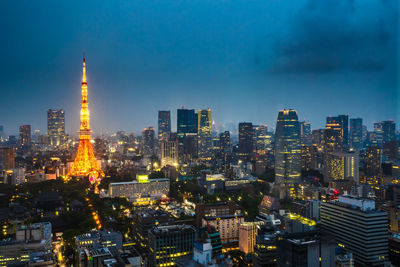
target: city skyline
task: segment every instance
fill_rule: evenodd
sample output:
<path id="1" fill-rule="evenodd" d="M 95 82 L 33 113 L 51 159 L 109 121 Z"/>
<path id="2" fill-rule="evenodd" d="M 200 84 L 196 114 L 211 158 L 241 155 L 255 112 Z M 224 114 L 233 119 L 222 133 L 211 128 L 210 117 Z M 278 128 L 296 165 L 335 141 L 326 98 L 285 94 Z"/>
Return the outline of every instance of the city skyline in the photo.
<path id="1" fill-rule="evenodd" d="M 0 80 L 2 97 L 0 103 L 5 111 L 0 114 L 0 125 L 4 125 L 6 134 L 16 134 L 20 125 L 31 124 L 33 128 L 46 132 L 46 110 L 51 109 L 65 109 L 66 133 L 76 134 L 78 130 L 80 87 L 79 65 L 82 51 L 86 51 L 88 62 L 88 81 L 91 85 L 89 101 L 94 104 L 93 129 L 95 134 L 114 132 L 120 130 L 137 133 L 149 126 L 157 127 L 157 110 L 171 110 L 172 129 L 176 129 L 176 110 L 183 105 L 188 108 L 201 109 L 211 108 L 216 124 L 250 121 L 254 124 L 267 124 L 274 128 L 279 110 L 292 108 L 298 111 L 299 119 L 310 121 L 313 129 L 323 128 L 327 115 L 349 114 L 350 118 L 361 117 L 370 130 L 374 121 L 397 120 L 399 115 L 397 74 L 398 66 L 395 18 L 396 1 L 368 1 L 361 6 L 359 1 L 297 1 L 288 5 L 276 2 L 206 2 L 201 5 L 195 1 L 182 4 L 168 1 L 162 4 L 151 1 L 145 3 L 133 2 L 117 5 L 93 5 L 91 1 L 77 6 L 64 3 L 62 9 L 49 2 L 42 4 L 26 3 L 27 9 L 21 10 L 13 3 L 2 3 L 0 23 L 9 26 L 0 29 L 1 34 L 8 37 L 8 42 L 1 44 L 0 54 L 3 59 L 0 68 L 3 74 Z M 320 26 L 310 32 L 308 25 L 313 24 L 317 19 Z M 334 58 L 329 54 L 332 49 L 336 53 Z M 313 48 L 312 53 L 307 55 L 308 48 Z M 333 13 L 339 16 L 325 16 Z M 369 20 L 370 15 L 377 20 Z M 23 15 L 27 19 L 19 20 Z"/>

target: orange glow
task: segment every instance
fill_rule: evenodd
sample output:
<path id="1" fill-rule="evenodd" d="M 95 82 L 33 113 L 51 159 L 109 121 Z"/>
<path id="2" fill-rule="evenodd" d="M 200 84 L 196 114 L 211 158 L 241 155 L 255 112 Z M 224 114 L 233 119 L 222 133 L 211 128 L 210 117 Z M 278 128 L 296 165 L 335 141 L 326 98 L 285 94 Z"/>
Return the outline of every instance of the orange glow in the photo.
<path id="1" fill-rule="evenodd" d="M 73 164 L 71 169 L 67 175 L 68 179 L 74 176 L 84 176 L 89 177 L 91 184 L 97 184 L 100 182 L 100 178 L 104 177 L 104 173 L 98 165 L 96 158 L 94 155 L 93 148 L 91 142 L 91 134 L 92 132 L 89 125 L 89 111 L 88 107 L 86 71 L 85 58 L 83 58 L 83 65 L 82 88 L 82 98 L 81 109 L 80 122 L 79 141 L 77 153 Z"/>

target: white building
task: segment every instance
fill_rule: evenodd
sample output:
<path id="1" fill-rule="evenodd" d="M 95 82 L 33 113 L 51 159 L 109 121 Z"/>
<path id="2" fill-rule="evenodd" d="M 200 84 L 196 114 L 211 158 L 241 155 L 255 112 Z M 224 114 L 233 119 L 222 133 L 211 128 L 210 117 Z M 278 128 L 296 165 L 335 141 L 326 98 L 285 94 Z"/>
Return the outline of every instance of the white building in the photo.
<path id="1" fill-rule="evenodd" d="M 239 229 L 241 224 L 244 223 L 244 219 L 243 215 L 238 212 L 234 215 L 212 216 L 205 216 L 202 220 L 202 226 L 208 226 L 206 225 L 214 226 L 220 233 L 221 242 L 224 243 L 237 242 L 239 239 Z"/>
<path id="2" fill-rule="evenodd" d="M 125 197 L 129 199 L 129 201 L 136 202 L 141 199 L 145 198 L 149 198 L 152 200 L 160 199 L 164 196 L 168 196 L 170 187 L 170 179 L 144 179 L 137 181 L 126 182 L 110 183 L 109 186 L 109 197 Z"/>

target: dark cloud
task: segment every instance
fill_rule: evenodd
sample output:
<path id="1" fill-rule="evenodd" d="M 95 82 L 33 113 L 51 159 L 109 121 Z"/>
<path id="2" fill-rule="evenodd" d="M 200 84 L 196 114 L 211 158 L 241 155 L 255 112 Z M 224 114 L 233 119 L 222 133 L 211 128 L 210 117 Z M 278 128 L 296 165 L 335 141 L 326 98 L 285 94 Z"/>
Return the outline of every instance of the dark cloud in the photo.
<path id="1" fill-rule="evenodd" d="M 397 0 L 376 1 L 354 0 L 310 0 L 302 7 L 294 18 L 293 23 L 288 32 L 279 37 L 274 46 L 275 56 L 270 67 L 272 72 L 299 73 L 320 73 L 344 70 L 359 71 L 380 71 L 395 65 L 397 49 L 396 41 L 397 13 Z"/>

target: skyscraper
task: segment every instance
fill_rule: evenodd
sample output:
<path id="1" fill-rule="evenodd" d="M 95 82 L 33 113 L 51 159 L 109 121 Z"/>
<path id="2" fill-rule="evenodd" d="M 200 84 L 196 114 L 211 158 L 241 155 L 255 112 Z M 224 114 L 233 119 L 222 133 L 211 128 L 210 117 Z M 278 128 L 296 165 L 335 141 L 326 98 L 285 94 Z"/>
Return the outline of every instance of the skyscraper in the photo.
<path id="1" fill-rule="evenodd" d="M 178 144 L 177 140 L 162 140 L 160 141 L 161 155 L 161 167 L 168 166 L 166 165 L 173 166 L 177 166 L 178 162 Z"/>
<path id="2" fill-rule="evenodd" d="M 310 122 L 305 121 L 301 121 L 303 122 L 300 122 L 300 129 L 301 143 L 304 144 L 308 145 L 312 143 L 312 135 L 311 126 Z"/>
<path id="3" fill-rule="evenodd" d="M 225 152 L 230 151 L 231 147 L 230 137 L 230 133 L 229 131 L 225 131 L 225 132 L 220 133 L 219 138 L 220 136 L 220 148 L 222 152 Z"/>
<path id="4" fill-rule="evenodd" d="M 171 124 L 170 111 L 158 111 L 158 140 L 164 140 L 168 137 L 171 132 Z"/>
<path id="5" fill-rule="evenodd" d="M 73 164 L 71 169 L 67 175 L 67 177 L 78 176 L 89 176 L 90 183 L 97 184 L 100 182 L 99 178 L 104 177 L 104 173 L 101 169 L 94 154 L 93 149 L 91 142 L 91 136 L 92 132 L 90 128 L 89 119 L 88 96 L 87 86 L 86 71 L 85 56 L 83 59 L 83 70 L 81 88 L 82 97 L 81 106 L 80 120 L 79 141 L 77 153 Z"/>
<path id="6" fill-rule="evenodd" d="M 360 150 L 363 146 L 363 138 L 362 119 L 360 118 L 354 118 L 350 119 L 350 144 L 352 148 L 356 150 Z"/>
<path id="7" fill-rule="evenodd" d="M 248 122 L 241 122 L 243 123 L 239 123 L 239 149 L 238 158 L 243 161 L 247 162 L 251 161 L 253 153 L 254 143 L 254 131 L 252 123 Z"/>
<path id="8" fill-rule="evenodd" d="M 177 133 L 178 143 L 179 157 L 183 157 L 188 154 L 192 157 L 195 157 L 197 153 L 197 127 L 198 119 L 194 109 L 186 109 L 182 108 L 177 110 Z"/>
<path id="9" fill-rule="evenodd" d="M 367 149 L 366 158 L 366 162 L 365 166 L 366 172 L 366 182 L 369 184 L 378 184 L 381 178 L 382 172 L 381 166 L 382 154 L 382 149 L 378 146 L 372 146 Z"/>
<path id="10" fill-rule="evenodd" d="M 278 115 L 275 138 L 275 183 L 291 187 L 299 180 L 301 173 L 301 153 L 300 132 L 300 128 L 298 118 L 297 111 L 291 109 L 287 110 L 286 109 L 280 111 Z"/>
<path id="11" fill-rule="evenodd" d="M 210 160 L 211 158 L 212 146 L 212 122 L 211 109 L 199 109 L 198 112 L 198 122 L 197 126 L 198 144 L 198 153 L 199 159 L 204 160 Z"/>
<path id="12" fill-rule="evenodd" d="M 254 136 L 254 143 L 253 147 L 256 154 L 259 155 L 265 155 L 271 143 L 271 137 L 268 133 L 268 129 L 267 125 L 255 125 L 253 126 Z"/>
<path id="13" fill-rule="evenodd" d="M 153 127 L 147 127 L 149 128 L 145 128 L 142 132 L 142 140 L 143 154 L 146 155 L 152 155 L 154 152 L 154 146 L 155 142 L 154 138 L 155 132 Z"/>
<path id="14" fill-rule="evenodd" d="M 31 125 L 21 125 L 19 129 L 19 141 L 21 145 L 29 145 L 31 142 Z"/>
<path id="15" fill-rule="evenodd" d="M 9 147 L 0 147 L 0 171 L 6 170 L 10 170 L 14 169 L 15 165 L 15 156 L 14 149 Z"/>
<path id="16" fill-rule="evenodd" d="M 65 138 L 65 115 L 64 110 L 60 109 L 61 110 L 55 110 L 49 109 L 47 113 L 47 122 L 48 134 L 51 146 L 58 146 L 62 144 Z"/>
<path id="17" fill-rule="evenodd" d="M 348 115 L 340 115 L 333 117 L 331 116 L 327 117 L 326 124 L 326 130 L 332 129 L 336 130 L 340 132 L 341 144 L 343 148 L 347 148 L 349 143 L 349 133 L 348 135 L 349 130 L 348 123 L 349 120 Z"/>
<path id="18" fill-rule="evenodd" d="M 369 140 L 375 145 L 381 145 L 383 141 L 384 132 L 383 131 L 383 123 L 381 122 L 376 122 L 373 124 L 374 128 L 374 140 Z"/>
<path id="19" fill-rule="evenodd" d="M 387 120 L 389 121 L 384 121 L 382 122 L 383 138 L 383 142 L 387 143 L 388 142 L 395 141 L 396 137 L 395 132 L 395 122 L 391 120 Z"/>

